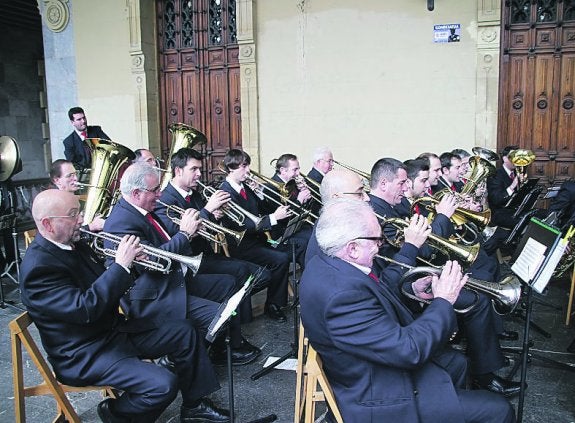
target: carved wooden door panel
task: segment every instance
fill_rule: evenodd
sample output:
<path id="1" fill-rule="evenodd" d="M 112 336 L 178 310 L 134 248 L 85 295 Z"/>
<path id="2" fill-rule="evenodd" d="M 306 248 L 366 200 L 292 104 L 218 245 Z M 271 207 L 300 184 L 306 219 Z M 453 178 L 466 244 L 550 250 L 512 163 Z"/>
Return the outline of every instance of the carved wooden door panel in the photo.
<path id="1" fill-rule="evenodd" d="M 168 128 L 171 123 L 184 123 L 197 129 L 206 135 L 208 142 L 204 149 L 207 155 L 204 167 L 208 179 L 229 148 L 241 148 L 241 121 L 238 47 L 236 37 L 235 0 L 158 0 L 157 5 L 160 78 L 161 144 L 162 154 L 165 158 L 170 152 L 171 138 Z"/>
<path id="2" fill-rule="evenodd" d="M 540 177 L 543 184 L 575 177 L 575 123 L 574 119 L 575 71 L 575 0 L 552 1 L 548 0 L 510 0 L 503 3 L 502 49 L 498 138 L 498 150 L 507 145 L 516 145 L 533 150 L 538 158 L 528 169 L 530 176 Z"/>

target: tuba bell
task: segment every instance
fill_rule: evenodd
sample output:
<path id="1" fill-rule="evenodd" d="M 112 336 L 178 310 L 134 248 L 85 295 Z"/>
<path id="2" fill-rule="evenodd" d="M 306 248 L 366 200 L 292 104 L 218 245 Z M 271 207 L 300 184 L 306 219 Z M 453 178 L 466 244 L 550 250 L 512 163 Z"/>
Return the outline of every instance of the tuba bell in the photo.
<path id="1" fill-rule="evenodd" d="M 462 195 L 468 195 L 475 196 L 475 192 L 480 184 L 488 178 L 496 173 L 496 167 L 487 160 L 479 156 L 474 156 L 470 158 L 469 163 L 471 167 L 471 173 L 464 186 L 460 193 Z"/>
<path id="2" fill-rule="evenodd" d="M 172 135 L 170 152 L 166 163 L 170 166 L 171 159 L 174 153 L 183 148 L 193 148 L 198 145 L 203 145 L 207 143 L 207 138 L 202 132 L 188 125 L 181 123 L 173 123 L 167 128 Z M 162 191 L 166 187 L 172 176 L 170 171 L 166 170 L 161 182 L 161 187 Z"/>
<path id="3" fill-rule="evenodd" d="M 121 166 L 128 160 L 133 160 L 136 156 L 130 149 L 120 144 L 107 140 L 96 138 L 91 138 L 83 141 L 89 145 L 92 156 L 92 164 L 90 172 L 90 178 L 84 210 L 84 224 L 88 224 L 92 222 L 97 215 L 107 215 L 112 204 L 113 193 L 110 190 L 118 175 Z"/>

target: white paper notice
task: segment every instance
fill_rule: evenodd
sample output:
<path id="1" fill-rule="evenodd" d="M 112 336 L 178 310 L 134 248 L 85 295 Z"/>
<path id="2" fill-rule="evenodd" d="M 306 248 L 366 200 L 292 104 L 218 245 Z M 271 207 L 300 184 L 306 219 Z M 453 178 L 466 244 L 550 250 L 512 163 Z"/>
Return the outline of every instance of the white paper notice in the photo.
<path id="1" fill-rule="evenodd" d="M 525 244 L 523 249 L 520 255 L 511 268 L 514 273 L 526 283 L 532 280 L 545 258 L 544 254 L 546 250 L 546 246 L 532 238 L 529 238 Z"/>
<path id="2" fill-rule="evenodd" d="M 287 359 L 282 362 L 274 367 L 275 369 L 296 371 L 297 367 L 297 359 L 291 358 L 292 359 Z M 263 366 L 264 368 L 269 366 L 279 359 L 279 357 L 277 357 L 269 356 Z"/>

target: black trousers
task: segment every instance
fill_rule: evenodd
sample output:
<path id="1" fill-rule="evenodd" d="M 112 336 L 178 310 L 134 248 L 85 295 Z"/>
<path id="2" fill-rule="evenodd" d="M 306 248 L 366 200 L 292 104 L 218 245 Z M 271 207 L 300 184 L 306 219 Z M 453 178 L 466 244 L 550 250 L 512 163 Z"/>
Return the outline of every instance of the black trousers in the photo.
<path id="1" fill-rule="evenodd" d="M 203 341 L 188 320 L 164 321 L 158 328 L 136 333 L 117 333 L 114 341 L 131 343 L 140 356 L 127 358 L 112 364 L 102 375 L 92 375 L 93 379 L 90 384 L 109 385 L 125 392 L 114 402 L 114 411 L 139 422 L 153 422 L 174 399 L 180 390 L 184 405 L 189 404 L 219 389 L 219 385 L 216 374 L 209 360 Z M 175 363 L 175 374 L 153 363 L 142 361 L 141 359 L 154 359 L 168 354 Z"/>

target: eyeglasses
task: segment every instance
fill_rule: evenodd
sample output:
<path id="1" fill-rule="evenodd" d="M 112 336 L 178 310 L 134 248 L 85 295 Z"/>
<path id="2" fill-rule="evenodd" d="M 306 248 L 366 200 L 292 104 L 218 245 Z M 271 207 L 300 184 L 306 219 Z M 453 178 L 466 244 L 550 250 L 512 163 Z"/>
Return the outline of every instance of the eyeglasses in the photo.
<path id="1" fill-rule="evenodd" d="M 152 193 L 158 193 L 160 191 L 161 187 L 161 185 L 157 185 L 157 186 L 151 189 L 145 188 L 141 189 L 143 190 Z"/>
<path id="2" fill-rule="evenodd" d="M 334 160 L 332 159 L 327 159 L 329 160 L 324 159 L 320 159 L 320 160 L 325 162 L 328 163 L 333 164 L 334 162 Z"/>
<path id="3" fill-rule="evenodd" d="M 84 216 L 84 211 L 77 210 L 73 210 L 69 215 L 62 215 L 46 216 L 46 218 L 71 218 L 75 219 L 79 217 L 80 216 Z"/>
<path id="4" fill-rule="evenodd" d="M 360 239 L 367 240 L 376 241 L 378 245 L 379 246 L 383 245 L 384 241 L 385 243 L 385 237 L 383 236 L 379 236 L 381 237 L 358 237 L 353 240 L 357 240 Z"/>
<path id="5" fill-rule="evenodd" d="M 366 193 L 366 191 L 364 190 L 357 192 L 342 192 L 339 194 L 346 195 L 354 195 L 354 196 L 363 198 Z"/>

